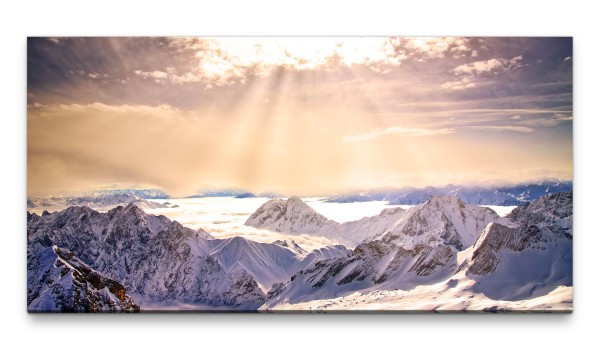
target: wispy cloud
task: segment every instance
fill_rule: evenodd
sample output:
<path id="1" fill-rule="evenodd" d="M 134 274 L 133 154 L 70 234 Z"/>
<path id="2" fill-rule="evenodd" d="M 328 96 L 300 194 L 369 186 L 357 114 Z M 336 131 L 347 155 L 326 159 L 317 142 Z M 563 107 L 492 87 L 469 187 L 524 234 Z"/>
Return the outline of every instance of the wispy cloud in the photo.
<path id="1" fill-rule="evenodd" d="M 70 70 L 65 73 L 69 76 L 78 76 L 83 78 L 100 79 L 105 79 L 109 77 L 108 74 L 103 74 L 96 72 L 88 72 L 81 70 Z"/>
<path id="2" fill-rule="evenodd" d="M 458 90 L 466 89 L 475 87 L 476 85 L 472 78 L 468 77 L 466 77 L 459 80 L 454 81 L 446 82 L 441 85 L 441 88 L 445 89 Z"/>
<path id="3" fill-rule="evenodd" d="M 572 121 L 574 116 L 560 113 L 555 113 L 551 116 L 538 117 L 527 119 L 522 119 L 519 123 L 520 125 L 536 127 L 542 126 L 543 127 L 552 127 L 557 126 L 562 123 Z"/>
<path id="4" fill-rule="evenodd" d="M 497 70 L 502 70 L 506 71 L 516 69 L 522 67 L 521 61 L 523 60 L 522 56 L 517 56 L 511 59 L 497 58 L 486 60 L 484 60 L 458 66 L 452 70 L 455 75 L 471 75 L 469 76 L 479 75 L 483 73 L 488 73 Z"/>
<path id="5" fill-rule="evenodd" d="M 523 133 L 530 133 L 534 131 L 533 129 L 528 127 L 522 126 L 518 126 L 500 125 L 496 126 L 492 125 L 487 125 L 489 126 L 469 126 L 464 128 L 470 129 L 481 130 L 502 131 L 507 131 Z"/>
<path id="6" fill-rule="evenodd" d="M 455 130 L 450 128 L 438 129 L 411 128 L 393 127 L 388 127 L 390 128 L 372 130 L 371 132 L 355 135 L 347 136 L 343 137 L 345 142 L 357 142 L 373 140 L 382 136 L 387 135 L 395 135 L 407 137 L 413 137 L 430 136 L 452 134 Z"/>
<path id="7" fill-rule="evenodd" d="M 189 113 L 166 104 L 155 106 L 131 104 L 115 105 L 109 105 L 97 102 L 89 104 L 70 104 L 48 105 L 35 103 L 29 107 L 36 110 L 27 115 L 32 118 L 39 117 L 50 117 L 59 118 L 66 113 L 72 116 L 107 115 L 135 116 L 154 117 L 162 117 L 160 118 L 188 115 Z"/>
<path id="8" fill-rule="evenodd" d="M 440 85 L 441 88 L 445 89 L 458 90 L 472 88 L 477 85 L 476 81 L 477 77 L 483 74 L 498 73 L 504 71 L 516 70 L 522 68 L 522 61 L 523 57 L 520 55 L 511 59 L 497 58 L 479 61 L 460 65 L 452 69 L 452 73 L 460 79 L 447 82 Z"/>
<path id="9" fill-rule="evenodd" d="M 167 79 L 171 78 L 171 75 L 166 72 L 161 71 L 157 70 L 149 72 L 147 72 L 139 70 L 134 70 L 135 75 L 140 76 L 144 78 L 148 78 L 152 79 L 156 82 L 159 83 Z"/>

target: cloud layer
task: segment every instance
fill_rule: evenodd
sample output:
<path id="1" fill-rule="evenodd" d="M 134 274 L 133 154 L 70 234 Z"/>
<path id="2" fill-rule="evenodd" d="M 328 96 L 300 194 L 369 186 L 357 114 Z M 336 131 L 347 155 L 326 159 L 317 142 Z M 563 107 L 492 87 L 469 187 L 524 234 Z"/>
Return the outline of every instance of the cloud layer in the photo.
<path id="1" fill-rule="evenodd" d="M 373 130 L 367 133 L 349 136 L 344 136 L 344 141 L 349 142 L 354 142 L 367 141 L 372 140 L 385 135 L 395 135 L 407 137 L 412 137 L 429 136 L 449 134 L 454 133 L 454 129 L 450 129 L 446 128 L 442 129 L 434 129 L 412 128 L 391 127 L 384 129 L 379 129 Z"/>
<path id="2" fill-rule="evenodd" d="M 377 73 L 387 73 L 392 68 L 410 59 L 422 62 L 447 56 L 458 58 L 474 54 L 468 39 L 453 37 L 409 38 L 365 37 L 343 38 L 335 37 L 295 37 L 291 38 L 170 38 L 167 45 L 178 53 L 192 56 L 186 69 L 168 67 L 162 70 L 146 71 L 136 70 L 135 74 L 144 78 L 151 79 L 158 83 L 165 81 L 178 84 L 203 82 L 207 88 L 235 83 L 245 83 L 248 77 L 254 76 L 265 77 L 270 75 L 281 68 L 298 71 L 317 70 L 333 70 L 340 67 L 365 66 Z"/>

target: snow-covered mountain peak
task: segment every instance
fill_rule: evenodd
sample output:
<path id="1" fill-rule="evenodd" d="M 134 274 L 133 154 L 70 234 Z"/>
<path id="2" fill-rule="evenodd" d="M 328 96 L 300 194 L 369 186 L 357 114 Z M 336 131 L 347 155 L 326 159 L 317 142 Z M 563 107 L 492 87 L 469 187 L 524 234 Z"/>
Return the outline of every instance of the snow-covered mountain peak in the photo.
<path id="1" fill-rule="evenodd" d="M 488 223 L 495 221 L 500 217 L 491 209 L 474 205 L 464 204 L 461 199 L 455 196 L 436 196 L 423 203 L 408 210 L 402 215 L 402 219 L 392 228 L 378 238 L 386 241 L 395 243 L 411 249 L 418 244 L 444 244 L 452 246 L 457 250 L 461 250 L 473 244 L 481 231 Z"/>
<path id="2" fill-rule="evenodd" d="M 304 205 L 309 206 L 305 204 L 300 198 L 296 196 L 291 196 L 293 197 L 288 198 L 286 202 L 286 204 L 291 205 Z"/>
<path id="3" fill-rule="evenodd" d="M 311 207 L 304 202 L 298 197 L 292 197 L 285 200 L 284 209 L 290 217 L 300 216 L 315 215 L 321 215 Z"/>
<path id="4" fill-rule="evenodd" d="M 465 208 L 465 204 L 459 197 L 450 195 L 445 195 L 443 196 L 434 196 L 424 203 L 424 206 L 433 206 L 437 207 L 448 206 L 457 206 L 461 208 Z"/>
<path id="5" fill-rule="evenodd" d="M 298 233 L 314 233 L 325 227 L 337 225 L 337 223 L 328 219 L 314 210 L 299 198 L 292 197 L 286 200 L 280 199 L 273 199 L 268 201 L 258 208 L 248 219 L 245 223 L 245 225 L 273 230 L 281 232 Z"/>

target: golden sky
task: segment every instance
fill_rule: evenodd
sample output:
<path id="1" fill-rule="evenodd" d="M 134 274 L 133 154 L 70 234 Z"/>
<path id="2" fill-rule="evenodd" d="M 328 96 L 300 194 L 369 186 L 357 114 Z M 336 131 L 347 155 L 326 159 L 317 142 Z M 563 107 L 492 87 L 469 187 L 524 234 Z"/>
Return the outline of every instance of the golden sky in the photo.
<path id="1" fill-rule="evenodd" d="M 28 39 L 28 195 L 37 195 L 120 187 L 155 187 L 179 197 L 206 190 L 233 188 L 251 191 L 302 195 L 327 194 L 368 188 L 460 184 L 470 185 L 526 182 L 543 178 L 572 179 L 572 41 L 564 38 L 369 38 L 32 38 Z"/>

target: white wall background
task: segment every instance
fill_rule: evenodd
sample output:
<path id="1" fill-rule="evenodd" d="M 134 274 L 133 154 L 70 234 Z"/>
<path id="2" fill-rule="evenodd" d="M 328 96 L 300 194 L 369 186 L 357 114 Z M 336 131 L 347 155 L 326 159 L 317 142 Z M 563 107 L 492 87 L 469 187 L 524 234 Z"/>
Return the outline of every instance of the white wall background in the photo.
<path id="1" fill-rule="evenodd" d="M 195 0 L 141 1 L 106 0 L 94 3 L 55 0 L 51 1 L 7 1 L 2 3 L 0 13 L 0 86 L 0 123 L 2 195 L 2 221 L 0 251 L 0 329 L 3 342 L 11 344 L 55 344 L 97 346 L 117 344 L 174 346 L 179 344 L 212 345 L 235 343 L 241 345 L 320 345 L 324 342 L 337 346 L 359 344 L 368 346 L 387 345 L 479 345 L 493 346 L 530 344 L 538 346 L 574 344 L 597 335 L 595 322 L 599 305 L 598 263 L 599 231 L 597 226 L 598 168 L 598 137 L 597 87 L 599 55 L 598 42 L 593 32 L 598 30 L 597 12 L 591 2 L 584 5 L 562 1 L 531 2 L 508 0 L 493 2 L 471 1 L 431 1 L 395 2 L 393 6 L 379 0 L 353 2 L 343 1 L 307 0 L 285 3 L 281 1 L 213 1 L 207 5 Z M 27 315 L 26 310 L 26 242 L 25 238 L 26 158 L 26 36 L 239 35 L 395 35 L 542 36 L 574 36 L 575 96 L 575 312 L 571 315 L 460 315 L 242 315 L 238 314 L 96 315 Z"/>

